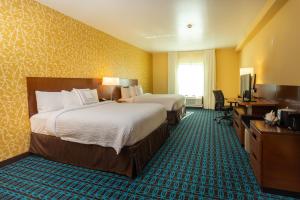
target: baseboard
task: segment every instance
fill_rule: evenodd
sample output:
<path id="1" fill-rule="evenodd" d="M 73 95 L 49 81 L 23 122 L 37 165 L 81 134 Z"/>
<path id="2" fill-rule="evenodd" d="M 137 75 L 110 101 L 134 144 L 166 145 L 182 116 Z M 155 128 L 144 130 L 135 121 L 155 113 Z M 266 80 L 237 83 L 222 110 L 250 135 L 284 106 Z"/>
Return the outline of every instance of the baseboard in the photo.
<path id="1" fill-rule="evenodd" d="M 24 153 L 19 155 L 8 159 L 3 161 L 0 161 L 0 167 L 2 167 L 8 165 L 24 158 L 30 155 L 30 152 L 26 152 Z"/>
<path id="2" fill-rule="evenodd" d="M 263 193 L 264 192 L 273 194 L 278 195 L 286 196 L 296 198 L 300 198 L 300 193 L 298 192 L 293 192 L 289 191 L 281 190 L 270 188 L 264 188 L 266 187 L 262 188 Z"/>

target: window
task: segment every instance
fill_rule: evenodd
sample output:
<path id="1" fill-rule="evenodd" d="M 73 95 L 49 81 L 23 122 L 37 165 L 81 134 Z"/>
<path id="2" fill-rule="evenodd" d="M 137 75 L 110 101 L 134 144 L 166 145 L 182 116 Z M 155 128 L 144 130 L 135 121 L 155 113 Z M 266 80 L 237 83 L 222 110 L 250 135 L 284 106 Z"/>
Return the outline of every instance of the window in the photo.
<path id="1" fill-rule="evenodd" d="M 203 96 L 204 92 L 204 68 L 203 64 L 199 63 L 200 64 L 196 64 L 192 63 L 194 64 L 179 64 L 177 73 L 178 85 L 178 90 L 179 94 L 191 97 L 198 97 Z"/>

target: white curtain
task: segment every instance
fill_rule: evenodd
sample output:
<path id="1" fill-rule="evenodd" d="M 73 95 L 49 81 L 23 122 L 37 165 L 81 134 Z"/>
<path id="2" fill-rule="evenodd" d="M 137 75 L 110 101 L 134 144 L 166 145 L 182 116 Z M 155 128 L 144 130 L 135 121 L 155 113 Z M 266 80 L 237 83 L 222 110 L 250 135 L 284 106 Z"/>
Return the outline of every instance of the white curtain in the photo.
<path id="1" fill-rule="evenodd" d="M 213 94 L 213 90 L 215 90 L 216 86 L 216 66 L 215 55 L 215 51 L 214 49 L 212 50 L 207 50 L 203 51 L 203 55 L 204 73 L 204 108 L 209 109 L 214 109 L 215 105 L 215 100 Z"/>
<path id="2" fill-rule="evenodd" d="M 204 108 L 209 109 L 214 109 L 215 103 L 213 92 L 216 86 L 216 70 L 215 51 L 213 48 L 212 50 L 208 50 L 193 52 L 169 52 L 168 55 L 168 93 L 173 94 L 178 94 L 179 90 L 178 75 L 177 75 L 180 64 L 202 63 L 204 67 Z M 201 75 L 199 73 L 199 78 Z"/>
<path id="3" fill-rule="evenodd" d="M 178 53 L 176 52 L 169 52 L 168 55 L 168 93 L 171 94 L 178 94 L 178 82 L 177 78 L 178 62 Z"/>

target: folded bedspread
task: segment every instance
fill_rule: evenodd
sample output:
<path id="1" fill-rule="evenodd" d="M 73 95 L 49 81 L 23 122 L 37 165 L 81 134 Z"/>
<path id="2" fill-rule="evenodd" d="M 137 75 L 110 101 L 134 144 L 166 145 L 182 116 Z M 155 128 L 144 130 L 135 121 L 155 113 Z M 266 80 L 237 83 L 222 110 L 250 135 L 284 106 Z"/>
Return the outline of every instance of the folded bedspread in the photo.
<path id="1" fill-rule="evenodd" d="M 138 96 L 137 96 L 125 99 L 121 99 L 119 100 L 133 103 L 157 103 L 163 105 L 167 111 L 173 111 L 178 109 L 185 105 L 185 97 L 181 95 L 171 94 L 146 94 Z"/>

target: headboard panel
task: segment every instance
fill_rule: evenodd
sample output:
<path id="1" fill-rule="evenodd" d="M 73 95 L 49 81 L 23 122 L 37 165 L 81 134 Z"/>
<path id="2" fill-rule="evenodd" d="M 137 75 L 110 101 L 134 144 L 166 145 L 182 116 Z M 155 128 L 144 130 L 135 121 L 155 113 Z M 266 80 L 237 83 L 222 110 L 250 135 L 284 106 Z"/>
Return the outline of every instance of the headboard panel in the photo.
<path id="1" fill-rule="evenodd" d="M 99 95 L 99 86 L 101 82 L 101 79 L 91 78 L 60 78 L 40 77 L 28 77 L 26 78 L 27 84 L 28 106 L 29 110 L 29 115 L 30 117 L 35 114 L 37 113 L 37 105 L 35 91 L 43 91 L 54 92 L 64 90 L 72 90 L 73 88 L 77 88 L 81 89 L 84 88 L 97 89 Z"/>
<path id="2" fill-rule="evenodd" d="M 295 109 L 300 110 L 300 86 L 279 85 L 263 84 L 257 84 L 257 91 L 256 96 L 262 98 L 274 100 L 278 102 L 278 107 L 281 108 L 287 107 Z"/>

